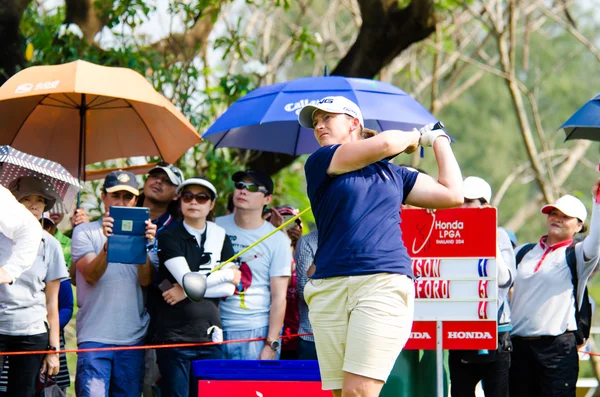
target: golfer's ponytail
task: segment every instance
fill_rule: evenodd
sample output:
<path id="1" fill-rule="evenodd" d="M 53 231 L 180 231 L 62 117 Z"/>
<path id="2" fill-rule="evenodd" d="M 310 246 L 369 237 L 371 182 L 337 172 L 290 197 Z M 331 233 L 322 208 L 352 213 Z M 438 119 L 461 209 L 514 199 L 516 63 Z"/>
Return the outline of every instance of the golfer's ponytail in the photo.
<path id="1" fill-rule="evenodd" d="M 360 133 L 360 138 L 364 140 L 375 136 L 377 135 L 377 132 L 371 129 L 367 128 L 362 128 L 361 132 Z"/>

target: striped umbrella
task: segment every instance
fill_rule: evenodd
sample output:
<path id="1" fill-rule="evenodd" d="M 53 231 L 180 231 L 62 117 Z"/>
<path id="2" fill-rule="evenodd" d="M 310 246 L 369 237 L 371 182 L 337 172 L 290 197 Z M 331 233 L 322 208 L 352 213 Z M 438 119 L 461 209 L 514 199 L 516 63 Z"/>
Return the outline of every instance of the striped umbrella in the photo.
<path id="1" fill-rule="evenodd" d="M 9 146 L 0 146 L 0 185 L 7 187 L 11 181 L 23 176 L 34 176 L 44 181 L 54 189 L 58 194 L 66 208 L 70 208 L 76 198 L 81 186 L 76 178 L 71 175 L 63 166 L 55 162 L 19 151 Z"/>

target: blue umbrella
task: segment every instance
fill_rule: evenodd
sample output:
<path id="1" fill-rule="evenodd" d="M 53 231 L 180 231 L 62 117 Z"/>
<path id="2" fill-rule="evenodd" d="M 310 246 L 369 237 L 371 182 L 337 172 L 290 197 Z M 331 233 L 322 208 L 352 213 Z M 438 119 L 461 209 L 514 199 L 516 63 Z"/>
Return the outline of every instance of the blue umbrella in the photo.
<path id="1" fill-rule="evenodd" d="M 560 128 L 564 129 L 566 134 L 566 140 L 579 139 L 585 139 L 595 141 L 600 141 L 600 93 L 584 105 L 571 116 Z M 600 189 L 596 194 L 595 202 L 600 204 Z"/>
<path id="2" fill-rule="evenodd" d="M 566 135 L 566 140 L 577 139 L 584 139 L 596 141 L 600 141 L 600 93 L 584 105 L 571 116 L 560 128 L 565 129 Z"/>
<path id="3" fill-rule="evenodd" d="M 375 80 L 334 76 L 322 76 L 302 78 L 287 82 L 261 87 L 249 93 L 230 106 L 205 133 L 202 137 L 214 143 L 216 147 L 224 147 L 248 149 L 297 155 L 314 152 L 319 147 L 312 130 L 301 127 L 297 122 L 298 113 L 302 107 L 314 103 L 325 96 L 343 96 L 357 103 L 361 110 L 365 121 L 365 127 L 380 131 L 391 129 L 409 130 L 413 128 L 418 128 L 437 121 L 426 109 L 410 96 L 395 86 Z"/>

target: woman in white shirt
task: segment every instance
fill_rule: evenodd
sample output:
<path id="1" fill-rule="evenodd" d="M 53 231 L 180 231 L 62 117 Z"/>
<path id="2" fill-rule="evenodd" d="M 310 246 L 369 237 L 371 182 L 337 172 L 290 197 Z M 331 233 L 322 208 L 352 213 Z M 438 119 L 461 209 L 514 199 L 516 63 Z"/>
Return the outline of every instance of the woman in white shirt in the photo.
<path id="1" fill-rule="evenodd" d="M 575 304 L 581 305 L 587 281 L 597 265 L 600 252 L 600 233 L 599 204 L 594 203 L 590 225 L 590 233 L 582 242 L 574 243 L 574 235 L 583 231 L 587 213 L 585 206 L 579 199 L 566 194 L 553 204 L 544 206 L 540 211 L 547 215 L 546 226 L 547 232 L 538 243 L 518 247 L 516 251 L 517 259 L 517 271 L 510 305 L 513 328 L 511 335 L 513 352 L 510 375 L 510 397 L 561 396 L 575 396 L 578 373 L 578 360 L 576 336 L 577 326 Z M 571 256 L 576 264 L 578 287 L 575 297 L 572 276 L 567 260 L 567 255 Z M 599 179 L 591 190 L 595 196 L 600 184 Z"/>

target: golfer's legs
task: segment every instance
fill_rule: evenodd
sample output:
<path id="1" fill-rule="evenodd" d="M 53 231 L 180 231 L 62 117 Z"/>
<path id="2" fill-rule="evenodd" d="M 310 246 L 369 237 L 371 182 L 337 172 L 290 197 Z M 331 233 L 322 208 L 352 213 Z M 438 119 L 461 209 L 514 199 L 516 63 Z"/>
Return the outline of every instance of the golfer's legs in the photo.
<path id="1" fill-rule="evenodd" d="M 309 318 L 313 329 L 322 382 L 323 390 L 334 390 L 342 388 L 344 374 L 343 369 L 344 352 L 346 348 L 346 342 L 348 319 L 347 277 L 336 277 L 327 279 L 309 280 L 304 289 L 305 299 L 309 307 Z"/>
<path id="2" fill-rule="evenodd" d="M 348 289 L 349 303 L 351 311 L 348 327 L 348 333 L 343 368 L 346 373 L 359 376 L 345 376 L 343 385 L 344 395 L 351 395 L 353 390 L 359 389 L 368 393 L 363 395 L 377 395 L 383 384 L 387 380 L 397 358 L 408 339 L 412 325 L 414 306 L 414 286 L 412 280 L 406 276 L 386 273 L 368 276 L 351 277 Z"/>

